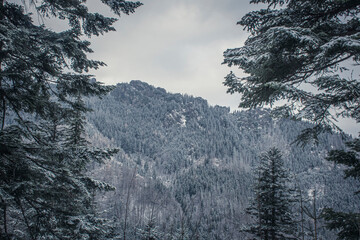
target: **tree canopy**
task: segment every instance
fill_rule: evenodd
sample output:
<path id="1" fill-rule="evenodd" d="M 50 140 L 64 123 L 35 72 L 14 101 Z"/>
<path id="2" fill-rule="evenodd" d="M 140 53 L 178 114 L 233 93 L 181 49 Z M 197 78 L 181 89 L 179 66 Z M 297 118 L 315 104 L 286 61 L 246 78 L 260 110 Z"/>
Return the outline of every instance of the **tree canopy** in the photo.
<path id="1" fill-rule="evenodd" d="M 2 0 L 0 4 L 0 112 L 1 116 L 0 139 L 0 239 L 102 239 L 108 237 L 111 229 L 106 227 L 104 220 L 98 217 L 94 210 L 93 196 L 96 190 L 110 190 L 111 186 L 87 176 L 86 169 L 89 163 L 94 161 L 99 162 L 111 157 L 116 151 L 111 149 L 100 149 L 91 147 L 84 136 L 84 115 L 88 110 L 81 97 L 88 96 L 102 96 L 112 89 L 92 80 L 92 75 L 86 74 L 90 69 L 96 69 L 105 64 L 100 61 L 88 59 L 87 54 L 92 52 L 89 41 L 83 40 L 83 36 L 94 36 L 115 30 L 112 25 L 117 19 L 89 12 L 85 1 L 79 0 L 6 1 Z M 120 0 L 102 0 L 116 15 L 133 13 L 142 3 Z M 56 32 L 45 26 L 34 23 L 33 18 L 57 18 L 68 22 L 69 27 L 66 31 Z M 30 5 L 34 13 L 25 11 Z"/>
<path id="2" fill-rule="evenodd" d="M 224 52 L 224 63 L 230 66 L 237 66 L 245 71 L 246 77 L 239 78 L 232 72 L 226 77 L 224 83 L 228 88 L 229 93 L 242 93 L 240 107 L 253 108 L 269 104 L 270 106 L 278 105 L 273 112 L 279 116 L 307 120 L 315 124 L 312 128 L 305 129 L 298 137 L 298 141 L 305 142 L 313 139 L 317 140 L 318 133 L 328 130 L 335 130 L 343 131 L 336 125 L 337 117 L 349 117 L 360 123 L 360 81 L 358 68 L 360 61 L 360 2 L 356 0 L 250 0 L 255 4 L 262 3 L 268 5 L 266 9 L 251 12 L 245 15 L 238 23 L 251 33 L 242 48 L 229 49 Z M 354 219 L 359 220 L 359 213 L 336 212 L 332 209 L 327 209 L 324 215 L 328 228 L 339 230 L 338 235 L 340 239 L 349 239 L 358 238 L 358 231 L 353 230 L 355 225 L 358 230 L 358 222 L 354 223 Z M 348 149 L 331 151 L 327 160 L 346 165 L 345 177 L 352 177 L 358 180 L 359 172 L 358 144 L 360 139 L 356 138 L 347 144 Z"/>
<path id="3" fill-rule="evenodd" d="M 239 48 L 229 49 L 224 52 L 224 64 L 231 66 L 237 66 L 248 75 L 239 79 L 232 71 L 225 79 L 224 85 L 228 87 L 228 93 L 242 93 L 240 107 L 251 108 L 260 106 L 277 104 L 276 113 L 282 116 L 294 116 L 300 119 L 308 120 L 315 123 L 316 127 L 310 131 L 304 132 L 303 138 L 313 137 L 325 129 L 339 129 L 336 124 L 336 117 L 350 117 L 360 122 L 360 90 L 359 72 L 355 70 L 359 66 L 360 54 L 360 2 L 355 0 L 251 0 L 255 4 L 262 3 L 266 4 L 268 8 L 250 12 L 243 17 L 238 23 L 251 33 L 243 46 Z"/>

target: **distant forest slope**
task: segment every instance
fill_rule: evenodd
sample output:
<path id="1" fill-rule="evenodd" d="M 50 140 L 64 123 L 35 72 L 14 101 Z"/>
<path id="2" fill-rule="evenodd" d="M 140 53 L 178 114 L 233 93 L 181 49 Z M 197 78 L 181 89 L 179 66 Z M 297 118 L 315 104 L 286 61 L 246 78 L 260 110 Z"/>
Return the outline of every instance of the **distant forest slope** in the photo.
<path id="1" fill-rule="evenodd" d="M 152 229 L 153 233 L 163 239 L 242 239 L 246 236 L 238 230 L 251 220 L 244 210 L 253 194 L 253 169 L 258 164 L 260 154 L 274 146 L 281 150 L 285 160 L 285 166 L 292 175 L 294 180 L 291 184 L 301 190 L 306 205 L 310 207 L 313 203 L 312 192 L 316 190 L 316 211 L 320 213 L 321 209 L 325 206 L 346 210 L 358 208 L 359 198 L 354 196 L 355 182 L 343 179 L 343 173 L 339 166 L 327 162 L 324 158 L 330 149 L 344 148 L 344 142 L 339 135 L 324 134 L 320 136 L 320 144 L 316 146 L 308 145 L 303 148 L 292 144 L 296 137 L 309 124 L 288 119 L 276 120 L 271 118 L 269 110 L 261 109 L 231 113 L 229 107 L 209 106 L 206 100 L 186 95 L 167 93 L 163 88 L 156 88 L 140 81 L 132 81 L 128 83 L 121 83 L 107 96 L 101 100 L 89 99 L 88 104 L 94 111 L 88 114 L 88 137 L 95 145 L 116 147 L 120 149 L 119 154 L 111 161 L 100 167 L 93 166 L 92 173 L 100 179 L 105 180 L 116 186 L 117 191 L 98 197 L 100 207 L 108 210 L 105 215 L 115 220 L 116 231 L 130 239 L 138 239 L 145 229 Z M 320 227 L 320 235 L 332 240 L 333 234 Z M 311 234 L 312 220 L 306 217 L 307 235 Z M 300 207 L 295 206 L 294 211 L 300 215 Z M 319 226 L 324 226 L 320 220 Z"/>

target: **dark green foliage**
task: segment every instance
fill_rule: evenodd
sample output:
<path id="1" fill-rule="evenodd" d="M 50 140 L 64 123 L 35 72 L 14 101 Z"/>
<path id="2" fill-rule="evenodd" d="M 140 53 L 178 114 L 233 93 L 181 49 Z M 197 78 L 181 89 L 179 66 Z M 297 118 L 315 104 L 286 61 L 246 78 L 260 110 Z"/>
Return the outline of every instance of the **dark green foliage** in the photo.
<path id="1" fill-rule="evenodd" d="M 293 115 L 297 118 L 311 121 L 316 124 L 311 131 L 305 132 L 300 136 L 300 140 L 308 140 L 322 132 L 337 128 L 333 117 L 343 116 L 352 118 L 359 122 L 360 118 L 359 93 L 360 82 L 357 73 L 351 74 L 352 69 L 347 68 L 353 64 L 357 67 L 359 63 L 360 45 L 359 35 L 360 31 L 360 3 L 356 0 L 347 0 L 343 1 L 333 0 L 285 0 L 281 1 L 275 0 L 257 0 L 250 3 L 267 3 L 268 8 L 246 14 L 238 23 L 248 30 L 251 34 L 243 47 L 228 50 L 224 52 L 224 63 L 230 66 L 239 66 L 248 75 L 240 79 L 231 72 L 225 79 L 224 84 L 229 87 L 228 92 L 232 93 L 236 92 L 242 93 L 240 107 L 251 108 L 268 104 L 272 105 L 280 100 L 287 100 L 286 104 L 281 101 L 280 112 Z M 335 108 L 337 113 L 332 112 Z"/>
<path id="2" fill-rule="evenodd" d="M 1 1 L 0 6 L 0 103 L 1 122 L 0 135 L 0 239 L 103 239 L 109 236 L 111 228 L 107 226 L 104 219 L 99 218 L 95 212 L 93 196 L 97 190 L 112 190 L 110 185 L 93 179 L 86 174 L 86 167 L 92 162 L 101 162 L 115 154 L 116 150 L 92 148 L 87 142 L 84 135 L 85 115 L 88 110 L 82 100 L 82 96 L 103 96 L 113 88 L 91 80 L 91 76 L 83 73 L 104 65 L 102 62 L 88 59 L 86 54 L 92 52 L 89 41 L 81 40 L 82 35 L 98 35 L 115 29 L 111 26 L 116 19 L 108 18 L 96 13 L 89 13 L 84 1 L 45 0 L 41 1 L 16 1 L 12 4 L 8 1 Z M 70 28 L 62 32 L 55 32 L 42 25 L 37 25 L 32 22 L 32 18 L 52 17 L 67 20 Z M 142 4 L 120 0 L 116 1 L 102 1 L 118 14 L 123 13 L 128 14 Z M 23 6 L 34 6 L 35 14 L 26 13 Z"/>
<path id="3" fill-rule="evenodd" d="M 344 171 L 345 175 L 345 179 L 351 177 L 360 180 L 360 139 L 358 138 L 351 141 L 346 144 L 349 150 L 345 151 L 346 150 L 334 150 L 330 151 L 326 160 L 331 161 L 336 163 L 345 165 L 347 169 L 345 170 Z"/>
<path id="4" fill-rule="evenodd" d="M 233 93 L 242 93 L 240 107 L 253 108 L 268 104 L 272 106 L 276 103 L 282 104 L 275 109 L 274 113 L 282 118 L 291 116 L 295 119 L 305 119 L 315 124 L 298 135 L 297 142 L 306 143 L 312 140 L 319 143 L 318 137 L 320 133 L 333 130 L 343 131 L 336 124 L 336 117 L 349 117 L 360 123 L 360 88 L 359 73 L 354 71 L 354 66 L 359 66 L 360 46 L 360 2 L 356 0 L 254 0 L 250 3 L 265 3 L 269 8 L 247 13 L 238 23 L 252 34 L 241 48 L 229 49 L 224 52 L 224 63 L 230 66 L 238 66 L 248 75 L 240 79 L 231 72 L 225 79 L 224 84 L 229 87 L 228 92 Z M 349 166 L 345 173 L 346 177 L 359 178 L 359 166 L 358 151 L 354 151 L 354 146 L 358 145 L 359 139 L 355 139 L 350 145 L 350 151 L 340 150 L 330 152 L 328 160 Z M 326 217 L 332 227 L 334 226 L 330 214 Z M 339 221 L 334 211 L 334 222 Z M 338 212 L 339 216 L 345 217 L 342 212 Z M 346 237 L 340 232 L 341 236 Z M 282 102 L 278 100 L 287 100 Z"/>
<path id="5" fill-rule="evenodd" d="M 294 201 L 293 193 L 289 186 L 291 181 L 283 165 L 282 155 L 278 149 L 272 148 L 261 156 L 260 163 L 256 172 L 255 195 L 250 207 L 247 209 L 247 213 L 251 215 L 256 223 L 241 230 L 247 232 L 248 232 L 256 236 L 261 239 L 275 240 L 278 239 L 290 239 L 294 238 L 295 231 L 295 222 L 292 211 L 291 206 Z"/>
<path id="6" fill-rule="evenodd" d="M 162 239 L 162 235 L 159 231 L 154 218 L 150 218 L 144 227 L 144 229 L 139 229 L 138 232 L 138 239 L 141 240 L 158 240 Z"/>
<path id="7" fill-rule="evenodd" d="M 360 214 L 358 213 L 353 213 L 335 212 L 334 210 L 327 208 L 328 209 L 324 209 L 323 218 L 328 222 L 327 227 L 332 230 L 337 230 L 338 232 L 338 239 L 351 240 L 358 240 L 360 237 Z"/>
<path id="8" fill-rule="evenodd" d="M 327 228 L 334 230 L 338 230 L 338 239 L 345 239 L 349 240 L 354 239 L 360 239 L 360 214 L 357 212 L 337 212 L 330 208 L 325 209 L 323 214 L 324 218 L 327 222 Z M 327 160 L 340 164 L 345 165 L 346 169 L 344 171 L 345 175 L 344 178 L 353 178 L 359 181 L 360 179 L 360 139 L 358 138 L 354 140 L 347 143 L 348 150 L 336 150 L 330 151 Z M 357 189 L 356 194 L 359 194 L 359 189 Z"/>

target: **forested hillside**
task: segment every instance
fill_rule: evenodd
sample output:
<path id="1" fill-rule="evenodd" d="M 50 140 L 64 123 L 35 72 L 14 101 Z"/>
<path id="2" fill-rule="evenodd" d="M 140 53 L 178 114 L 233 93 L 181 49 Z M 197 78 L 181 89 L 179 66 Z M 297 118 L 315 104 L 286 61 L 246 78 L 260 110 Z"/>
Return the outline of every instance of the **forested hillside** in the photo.
<path id="1" fill-rule="evenodd" d="M 112 92 L 101 100 L 89 99 L 88 104 L 94 111 L 88 114 L 88 138 L 96 145 L 103 147 L 116 147 L 121 150 L 112 160 L 100 167 L 95 164 L 92 168 L 92 175 L 113 184 L 117 190 L 97 197 L 98 202 L 107 218 L 114 219 L 115 231 L 126 239 L 138 239 L 142 236 L 152 234 L 160 239 L 242 239 L 246 236 L 238 230 L 251 219 L 244 211 L 253 193 L 254 178 L 253 171 L 259 160 L 259 154 L 273 147 L 277 147 L 282 152 L 286 168 L 294 181 L 288 184 L 297 188 L 298 196 L 308 208 L 315 209 L 314 214 L 319 214 L 324 206 L 345 210 L 355 210 L 359 199 L 354 196 L 355 183 L 350 180 L 343 182 L 343 172 L 340 167 L 328 162 L 324 158 L 329 150 L 343 147 L 343 141 L 339 135 L 321 135 L 319 146 L 308 145 L 303 148 L 292 143 L 301 130 L 310 126 L 307 123 L 285 119 L 277 120 L 272 118 L 269 111 L 265 109 L 252 110 L 231 113 L 229 107 L 209 106 L 206 100 L 186 95 L 167 93 L 163 88 L 156 88 L 140 81 L 132 81 L 128 84 L 124 83 L 118 84 Z M 312 217 L 305 216 L 306 234 L 310 237 L 314 229 Z M 326 231 L 320 219 L 316 230 L 329 239 L 334 235 Z M 300 220 L 300 205 L 295 203 L 293 210 Z"/>

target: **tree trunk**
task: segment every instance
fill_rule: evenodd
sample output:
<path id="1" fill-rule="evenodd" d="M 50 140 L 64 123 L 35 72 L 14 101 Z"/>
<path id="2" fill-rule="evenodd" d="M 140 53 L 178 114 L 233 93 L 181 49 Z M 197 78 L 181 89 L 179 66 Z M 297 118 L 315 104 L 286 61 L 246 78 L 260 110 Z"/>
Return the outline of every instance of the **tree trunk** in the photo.
<path id="1" fill-rule="evenodd" d="M 126 234 L 127 224 L 128 212 L 130 197 L 130 191 L 135 180 L 137 169 L 137 167 L 135 167 L 132 177 L 128 186 L 127 193 L 127 195 L 125 207 L 124 226 L 123 236 L 123 240 L 126 240 Z"/>
<path id="2" fill-rule="evenodd" d="M 313 204 L 313 208 L 314 224 L 314 240 L 317 240 L 317 223 L 318 217 L 316 211 L 316 190 L 314 190 L 314 194 L 313 198 L 314 197 Z"/>
<path id="3" fill-rule="evenodd" d="M 6 107 L 6 103 L 3 89 L 2 88 L 2 82 L 3 78 L 1 76 L 0 78 L 0 97 L 2 104 L 2 116 L 1 131 L 3 130 L 5 125 Z M 0 5 L 0 20 L 3 20 L 4 16 L 3 11 L 4 1 L 6 0 L 1 0 Z M 2 63 L 3 61 L 0 57 L 0 73 L 1 73 L 3 69 L 2 68 Z M 0 53 L 3 49 L 3 42 L 0 42 Z"/>

